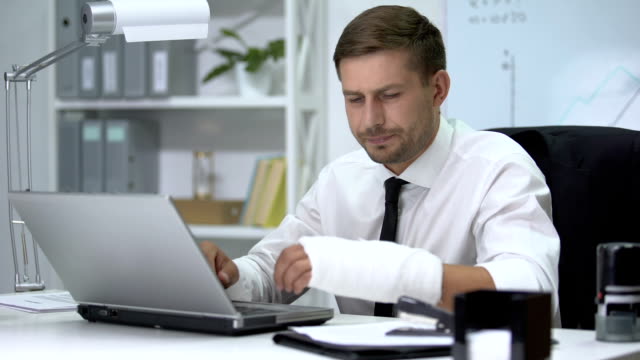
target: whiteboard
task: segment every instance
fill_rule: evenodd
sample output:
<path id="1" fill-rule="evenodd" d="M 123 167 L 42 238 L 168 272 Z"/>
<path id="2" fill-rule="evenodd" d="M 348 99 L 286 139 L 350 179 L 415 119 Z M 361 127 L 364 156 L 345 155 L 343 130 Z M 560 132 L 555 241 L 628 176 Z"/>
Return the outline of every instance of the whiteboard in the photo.
<path id="1" fill-rule="evenodd" d="M 447 117 L 463 120 L 477 129 L 515 126 L 578 125 L 616 126 L 640 130 L 640 0 L 458 0 L 446 2 L 446 24 L 448 59 L 448 69 L 452 79 L 452 86 L 444 109 Z"/>

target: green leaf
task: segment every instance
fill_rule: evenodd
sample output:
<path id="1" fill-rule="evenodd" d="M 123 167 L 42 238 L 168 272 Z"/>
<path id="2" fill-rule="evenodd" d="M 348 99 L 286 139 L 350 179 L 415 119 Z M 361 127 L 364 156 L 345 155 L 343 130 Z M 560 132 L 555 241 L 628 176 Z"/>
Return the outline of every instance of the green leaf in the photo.
<path id="1" fill-rule="evenodd" d="M 221 28 L 220 30 L 223 35 L 229 37 L 236 39 L 238 41 L 246 48 L 248 47 L 244 40 L 240 37 L 238 33 L 233 30 L 226 28 Z"/>
<path id="2" fill-rule="evenodd" d="M 246 71 L 253 73 L 257 72 L 261 68 L 263 64 L 268 58 L 268 54 L 264 51 L 257 48 L 251 47 L 248 52 L 244 60 L 247 64 L 245 68 Z"/>
<path id="3" fill-rule="evenodd" d="M 203 79 L 202 82 L 205 83 L 215 78 L 232 69 L 235 63 L 226 63 L 221 65 L 220 65 L 211 70 Z"/>
<path id="4" fill-rule="evenodd" d="M 217 53 L 226 58 L 229 62 L 234 61 L 241 60 L 244 56 L 245 55 L 237 51 L 226 49 L 221 49 L 223 48 L 215 50 Z"/>
<path id="5" fill-rule="evenodd" d="M 285 53 L 285 41 L 282 39 L 277 39 L 279 40 L 274 40 L 269 42 L 267 46 L 268 52 L 270 57 L 275 61 L 279 59 L 284 57 Z"/>

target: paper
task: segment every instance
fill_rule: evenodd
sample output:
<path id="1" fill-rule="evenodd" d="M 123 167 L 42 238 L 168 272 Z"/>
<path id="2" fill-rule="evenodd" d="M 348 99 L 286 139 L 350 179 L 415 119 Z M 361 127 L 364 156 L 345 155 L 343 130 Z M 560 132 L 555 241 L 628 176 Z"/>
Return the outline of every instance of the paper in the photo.
<path id="1" fill-rule="evenodd" d="M 153 93 L 158 94 L 163 94 L 168 92 L 168 71 L 169 73 L 168 65 L 169 67 L 168 51 L 155 51 L 152 56 L 153 66 L 153 74 L 152 89 Z"/>
<path id="2" fill-rule="evenodd" d="M 423 324 L 406 321 L 390 321 L 388 322 L 382 322 L 351 325 L 321 326 L 291 327 L 290 329 L 298 333 L 306 335 L 318 341 L 340 345 L 392 346 L 453 345 L 453 337 L 429 336 L 390 336 L 386 335 L 387 332 L 395 329 L 407 327 L 425 329 L 434 329 L 434 325 Z"/>
<path id="3" fill-rule="evenodd" d="M 95 85 L 95 80 L 94 82 L 95 74 L 95 62 L 93 57 L 83 57 L 81 60 L 81 68 L 82 74 L 81 79 L 82 77 L 81 86 L 83 91 L 90 91 L 94 89 Z"/>
<path id="4" fill-rule="evenodd" d="M 34 313 L 70 311 L 76 311 L 77 305 L 67 290 L 58 292 L 35 292 L 14 294 L 0 295 L 0 306 L 22 311 Z"/>

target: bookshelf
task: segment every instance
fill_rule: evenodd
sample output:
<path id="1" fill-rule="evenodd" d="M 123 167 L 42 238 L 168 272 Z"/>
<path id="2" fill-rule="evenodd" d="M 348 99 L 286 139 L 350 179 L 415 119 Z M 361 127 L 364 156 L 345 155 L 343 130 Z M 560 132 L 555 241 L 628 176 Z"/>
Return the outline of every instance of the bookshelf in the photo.
<path id="1" fill-rule="evenodd" d="M 147 99 L 125 100 L 123 99 L 111 100 L 102 99 L 98 100 L 56 100 L 54 104 L 54 108 L 59 111 L 68 110 L 151 110 L 163 110 L 224 109 L 283 109 L 288 105 L 286 96 L 245 97 L 235 96 L 174 96 L 172 97 L 157 99 Z"/>
<path id="2" fill-rule="evenodd" d="M 326 152 L 324 148 L 325 90 L 325 75 L 328 67 L 324 60 L 326 45 L 326 2 L 318 0 L 306 0 L 246 1 L 223 0 L 209 2 L 213 16 L 210 28 L 210 39 L 214 41 L 219 28 L 240 26 L 236 30 L 251 43 L 251 36 L 256 35 L 256 43 L 279 36 L 285 38 L 284 82 L 281 91 L 274 95 L 258 97 L 243 97 L 224 90 L 229 82 L 215 80 L 211 83 L 198 85 L 197 95 L 156 98 L 118 99 L 99 98 L 95 99 L 55 99 L 53 103 L 54 119 L 69 111 L 112 117 L 158 119 L 161 132 L 169 133 L 179 131 L 184 134 L 172 138 L 169 145 L 163 144 L 164 134 L 161 140 L 161 148 L 175 148 L 177 141 L 181 149 L 188 149 L 190 138 L 203 139 L 201 128 L 206 121 L 209 127 L 218 127 L 234 133 L 223 136 L 234 140 L 212 140 L 223 146 L 229 146 L 236 150 L 242 146 L 256 146 L 251 151 L 284 155 L 287 163 L 287 212 L 291 213 L 323 164 Z M 258 240 L 272 230 L 252 226 L 228 225 L 189 225 L 197 239 Z M 198 58 L 198 82 L 204 70 L 212 68 L 218 60 L 200 50 Z M 51 166 L 52 188 L 57 188 L 58 165 Z M 168 193 L 177 198 L 184 198 L 185 194 Z M 200 141 L 191 151 L 203 149 Z M 185 176 L 176 171 L 172 176 Z M 204 43 L 198 42 L 196 47 L 200 49 Z M 54 150 L 58 140 L 54 135 Z M 269 147 L 263 144 L 271 140 Z M 51 129 L 57 128 L 53 121 Z M 271 10 L 262 11 L 266 6 Z M 237 195 L 233 200 L 241 200 Z M 247 191 L 242 191 L 243 198 Z"/>
<path id="3" fill-rule="evenodd" d="M 268 228 L 234 225 L 218 225 L 214 226 L 204 225 L 189 225 L 189 229 L 194 237 L 199 240 L 212 240 L 220 239 L 244 241 L 253 241 L 261 239 L 274 229 Z"/>

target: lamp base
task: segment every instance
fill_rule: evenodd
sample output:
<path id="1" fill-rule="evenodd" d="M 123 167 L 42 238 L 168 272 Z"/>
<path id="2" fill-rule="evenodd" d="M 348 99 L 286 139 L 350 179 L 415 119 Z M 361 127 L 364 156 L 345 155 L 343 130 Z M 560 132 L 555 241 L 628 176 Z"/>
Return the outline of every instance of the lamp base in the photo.
<path id="1" fill-rule="evenodd" d="M 35 291 L 44 290 L 45 288 L 45 284 L 43 283 L 20 283 L 15 285 L 15 292 L 22 292 Z"/>

